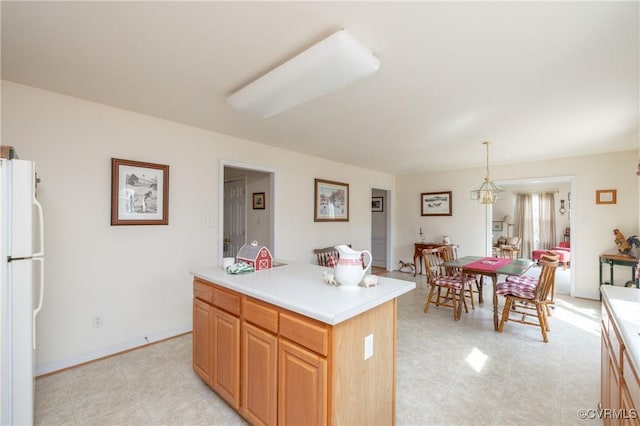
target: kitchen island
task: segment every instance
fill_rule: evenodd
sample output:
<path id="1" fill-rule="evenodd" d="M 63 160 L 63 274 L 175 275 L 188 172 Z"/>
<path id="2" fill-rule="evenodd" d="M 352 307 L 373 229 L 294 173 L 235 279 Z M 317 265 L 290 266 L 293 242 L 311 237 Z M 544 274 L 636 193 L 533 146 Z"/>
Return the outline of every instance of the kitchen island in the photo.
<path id="1" fill-rule="evenodd" d="M 309 264 L 290 263 L 284 266 L 242 275 L 229 275 L 220 267 L 196 269 L 191 272 L 194 278 L 193 333 L 193 369 L 212 389 L 252 424 L 346 424 L 389 425 L 395 423 L 395 381 L 397 297 L 415 288 L 415 282 L 380 277 L 378 286 L 349 291 L 324 284 L 323 272 L 331 269 Z"/>

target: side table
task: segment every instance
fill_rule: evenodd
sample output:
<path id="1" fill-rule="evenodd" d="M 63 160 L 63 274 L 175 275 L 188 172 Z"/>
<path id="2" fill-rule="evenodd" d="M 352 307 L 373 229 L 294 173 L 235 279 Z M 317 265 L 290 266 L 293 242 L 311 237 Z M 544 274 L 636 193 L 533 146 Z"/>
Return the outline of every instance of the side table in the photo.
<path id="1" fill-rule="evenodd" d="M 631 281 L 626 282 L 635 284 L 635 288 L 640 288 L 639 280 L 635 278 L 638 259 L 634 257 L 615 254 L 601 254 L 599 257 L 599 272 L 600 286 L 607 284 L 603 279 L 602 275 L 603 271 L 603 264 L 609 264 L 609 276 L 610 280 L 608 284 L 613 285 L 614 274 L 613 269 L 614 265 L 625 266 L 631 267 Z M 600 300 L 602 300 L 602 296 L 600 294 Z"/>

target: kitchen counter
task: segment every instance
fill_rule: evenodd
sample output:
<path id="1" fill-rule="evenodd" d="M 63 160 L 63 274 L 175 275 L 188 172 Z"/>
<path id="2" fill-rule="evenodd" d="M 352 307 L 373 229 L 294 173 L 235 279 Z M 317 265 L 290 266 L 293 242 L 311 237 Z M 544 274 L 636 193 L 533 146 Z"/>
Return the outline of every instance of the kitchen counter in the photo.
<path id="1" fill-rule="evenodd" d="M 378 286 L 366 288 L 363 287 L 356 291 L 347 291 L 325 284 L 323 277 L 323 271 L 332 273 L 333 269 L 310 264 L 284 262 L 286 265 L 267 270 L 238 275 L 229 274 L 220 267 L 197 268 L 192 270 L 191 274 L 198 278 L 215 283 L 221 286 L 317 320 L 330 325 L 335 325 L 354 317 L 412 290 L 416 287 L 415 282 L 383 277 L 378 277 Z"/>
<path id="2" fill-rule="evenodd" d="M 603 297 L 611 308 L 611 316 L 621 335 L 624 344 L 635 371 L 640 371 L 640 290 L 633 288 L 609 286 L 602 286 L 601 290 Z"/>

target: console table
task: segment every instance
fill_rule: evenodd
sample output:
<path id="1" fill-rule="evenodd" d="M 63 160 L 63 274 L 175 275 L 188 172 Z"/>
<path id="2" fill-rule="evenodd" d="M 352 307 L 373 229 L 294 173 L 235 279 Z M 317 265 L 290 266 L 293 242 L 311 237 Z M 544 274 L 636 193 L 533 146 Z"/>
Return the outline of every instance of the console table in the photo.
<path id="1" fill-rule="evenodd" d="M 599 257 L 599 272 L 600 286 L 608 283 L 603 282 L 603 264 L 609 264 L 609 276 L 610 280 L 608 284 L 613 285 L 613 277 L 614 279 L 613 269 L 614 265 L 631 267 L 631 283 L 635 284 L 636 288 L 640 288 L 638 279 L 635 278 L 638 259 L 634 257 L 626 256 L 618 254 L 601 254 Z M 601 295 L 599 299 L 603 299 Z"/>
<path id="2" fill-rule="evenodd" d="M 437 248 L 443 246 L 443 243 L 415 243 L 414 255 L 413 258 L 415 267 L 414 272 L 414 278 L 416 275 L 418 270 L 418 266 L 420 266 L 420 275 L 423 271 L 422 251 L 425 249 L 430 249 Z"/>

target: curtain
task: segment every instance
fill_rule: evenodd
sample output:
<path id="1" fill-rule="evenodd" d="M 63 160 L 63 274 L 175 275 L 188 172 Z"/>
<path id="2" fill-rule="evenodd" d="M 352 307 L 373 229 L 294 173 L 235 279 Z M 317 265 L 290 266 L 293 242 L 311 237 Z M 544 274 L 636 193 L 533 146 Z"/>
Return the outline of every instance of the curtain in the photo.
<path id="1" fill-rule="evenodd" d="M 553 193 L 544 193 L 539 195 L 539 210 L 538 214 L 539 222 L 539 249 L 550 249 L 557 246 L 556 233 L 555 210 L 555 202 Z"/>
<path id="2" fill-rule="evenodd" d="M 532 194 L 517 194 L 515 210 L 514 229 L 514 236 L 519 237 L 521 242 L 520 246 L 521 250 L 520 257 L 529 257 L 530 253 L 532 252 L 534 239 L 534 231 Z"/>

